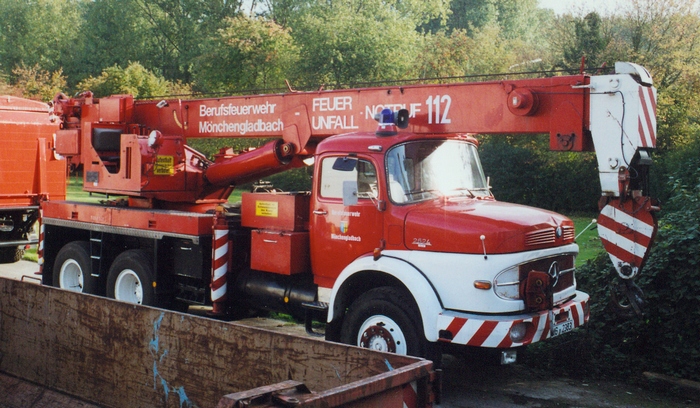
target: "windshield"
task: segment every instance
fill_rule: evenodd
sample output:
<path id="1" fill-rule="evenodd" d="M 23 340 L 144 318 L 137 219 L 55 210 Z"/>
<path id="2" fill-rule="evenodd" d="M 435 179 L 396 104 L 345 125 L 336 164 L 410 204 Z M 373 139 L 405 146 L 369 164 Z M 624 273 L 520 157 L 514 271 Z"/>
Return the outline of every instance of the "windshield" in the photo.
<path id="1" fill-rule="evenodd" d="M 489 197 L 490 193 L 480 163 L 475 144 L 454 140 L 430 140 L 410 142 L 395 146 L 388 151 L 386 160 L 389 191 L 389 196 L 394 203 L 407 203 L 425 200 L 443 196 L 452 197 L 462 196 L 477 197 Z"/>

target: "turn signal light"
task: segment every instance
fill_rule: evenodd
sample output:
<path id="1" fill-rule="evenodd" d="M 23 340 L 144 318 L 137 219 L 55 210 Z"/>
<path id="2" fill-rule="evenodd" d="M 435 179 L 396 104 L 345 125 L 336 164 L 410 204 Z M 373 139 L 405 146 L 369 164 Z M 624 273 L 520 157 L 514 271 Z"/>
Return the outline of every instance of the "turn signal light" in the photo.
<path id="1" fill-rule="evenodd" d="M 478 289 L 485 290 L 490 290 L 492 287 L 492 285 L 490 281 L 489 281 L 477 280 L 479 281 L 474 281 L 474 287 Z"/>

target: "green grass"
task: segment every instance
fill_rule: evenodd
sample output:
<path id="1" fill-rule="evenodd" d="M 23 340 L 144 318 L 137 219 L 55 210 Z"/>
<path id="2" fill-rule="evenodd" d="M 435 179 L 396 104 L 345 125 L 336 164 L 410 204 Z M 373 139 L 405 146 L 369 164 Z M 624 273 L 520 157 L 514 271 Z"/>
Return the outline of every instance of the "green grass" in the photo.
<path id="1" fill-rule="evenodd" d="M 229 197 L 228 201 L 231 203 L 241 202 L 241 194 L 246 191 L 240 189 L 235 189 L 231 194 Z"/>
<path id="2" fill-rule="evenodd" d="M 106 196 L 101 194 L 91 194 L 83 190 L 83 182 L 81 177 L 73 176 L 68 178 L 67 189 L 67 199 L 73 201 L 96 203 L 106 199 Z"/>
<path id="3" fill-rule="evenodd" d="M 589 229 L 582 233 L 576 240 L 576 242 L 579 246 L 579 254 L 576 260 L 576 266 L 580 267 L 588 260 L 595 258 L 598 254 L 604 250 L 597 231 L 596 224 L 593 224 Z M 574 222 L 576 235 L 580 234 L 591 222 L 598 215 L 590 214 L 575 214 L 567 216 Z"/>

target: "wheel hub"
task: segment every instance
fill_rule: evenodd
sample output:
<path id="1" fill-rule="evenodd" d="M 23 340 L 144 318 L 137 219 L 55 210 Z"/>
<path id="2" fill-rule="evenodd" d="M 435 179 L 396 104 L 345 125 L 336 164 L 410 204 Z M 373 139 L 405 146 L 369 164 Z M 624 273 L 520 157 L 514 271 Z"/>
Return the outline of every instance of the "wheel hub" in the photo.
<path id="1" fill-rule="evenodd" d="M 141 285 L 141 282 L 138 276 L 133 270 L 128 269 L 121 272 L 117 278 L 115 285 L 115 298 L 129 303 L 142 304 L 143 300 L 143 289 Z"/>
<path id="2" fill-rule="evenodd" d="M 369 348 L 375 350 L 396 353 L 396 344 L 390 332 L 383 327 L 376 325 L 374 325 L 367 328 L 362 334 L 360 340 L 360 347 Z"/>
<path id="3" fill-rule="evenodd" d="M 70 259 L 61 266 L 60 275 L 60 287 L 72 291 L 79 292 L 83 292 L 84 283 L 83 280 L 83 274 L 79 264 L 74 260 Z"/>

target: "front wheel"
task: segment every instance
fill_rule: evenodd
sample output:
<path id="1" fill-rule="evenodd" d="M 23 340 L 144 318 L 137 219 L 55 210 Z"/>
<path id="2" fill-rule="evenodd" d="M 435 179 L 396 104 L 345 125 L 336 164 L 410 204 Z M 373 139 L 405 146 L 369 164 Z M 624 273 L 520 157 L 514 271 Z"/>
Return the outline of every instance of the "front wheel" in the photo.
<path id="1" fill-rule="evenodd" d="M 108 276 L 107 289 L 107 296 L 111 298 L 129 303 L 156 306 L 156 297 L 153 285 L 154 279 L 154 275 L 150 259 L 144 251 L 140 250 L 127 250 L 119 255 L 111 265 Z"/>
<path id="2" fill-rule="evenodd" d="M 344 343 L 386 352 L 423 357 L 427 357 L 428 343 L 425 339 L 419 313 L 412 299 L 399 289 L 391 287 L 381 287 L 370 290 L 359 297 L 349 307 L 341 331 L 341 341 Z"/>

